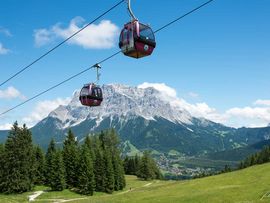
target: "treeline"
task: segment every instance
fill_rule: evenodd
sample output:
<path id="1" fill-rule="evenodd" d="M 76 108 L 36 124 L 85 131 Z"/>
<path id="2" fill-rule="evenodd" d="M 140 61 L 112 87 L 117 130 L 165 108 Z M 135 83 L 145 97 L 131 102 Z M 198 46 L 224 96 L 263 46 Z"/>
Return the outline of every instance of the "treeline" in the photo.
<path id="1" fill-rule="evenodd" d="M 68 188 L 79 193 L 87 195 L 93 195 L 94 191 L 110 193 L 114 191 L 121 190 L 125 187 L 124 169 L 118 148 L 119 140 L 117 135 L 114 130 L 104 131 L 97 135 L 91 137 L 87 136 L 83 144 L 79 145 L 75 138 L 74 134 L 69 130 L 68 134 L 64 143 L 62 149 L 57 149 L 54 140 L 51 141 L 45 155 L 39 146 L 33 146 L 31 132 L 26 126 L 20 127 L 15 123 L 12 128 L 4 145 L 0 145 L 0 193 L 20 193 L 33 190 L 34 185 L 48 185 L 52 190 L 59 191 Z"/>
<path id="2" fill-rule="evenodd" d="M 194 179 L 206 177 L 210 176 L 217 175 L 224 173 L 227 173 L 233 171 L 230 166 L 226 164 L 222 170 L 213 172 L 203 172 L 192 177 Z"/>
<path id="3" fill-rule="evenodd" d="M 156 163 L 152 157 L 151 157 L 149 152 L 147 151 L 146 150 L 143 154 L 143 156 L 141 157 L 137 155 L 134 157 L 126 157 L 124 160 L 124 164 L 125 174 L 130 175 L 135 175 L 139 178 L 143 179 L 144 180 L 161 179 L 163 178 L 161 173 Z"/>
<path id="4" fill-rule="evenodd" d="M 204 173 L 200 174 L 193 177 L 194 178 L 200 178 L 209 176 L 216 175 L 229 172 L 243 169 L 254 165 L 267 163 L 270 162 L 270 146 L 264 146 L 264 148 L 260 151 L 256 153 L 251 155 L 244 160 L 240 162 L 240 163 L 237 168 L 233 169 L 228 165 L 225 165 L 223 170 L 219 171 L 220 172 Z"/>
<path id="5" fill-rule="evenodd" d="M 270 162 L 270 146 L 265 146 L 261 151 L 254 154 L 248 157 L 243 161 L 241 161 L 238 168 L 241 169 L 258 164 L 262 164 L 265 163 Z"/>

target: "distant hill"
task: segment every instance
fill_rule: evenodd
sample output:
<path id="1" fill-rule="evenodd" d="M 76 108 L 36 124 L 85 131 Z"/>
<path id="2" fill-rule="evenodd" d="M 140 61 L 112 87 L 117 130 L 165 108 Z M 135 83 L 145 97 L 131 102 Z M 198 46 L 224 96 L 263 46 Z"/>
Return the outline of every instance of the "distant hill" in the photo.
<path id="1" fill-rule="evenodd" d="M 245 147 L 238 148 L 231 150 L 217 152 L 208 154 L 207 157 L 208 158 L 212 160 L 217 160 L 236 161 L 241 161 L 245 159 L 247 157 L 263 149 L 264 146 L 270 146 L 270 140 L 264 140 Z"/>
<path id="2" fill-rule="evenodd" d="M 5 141 L 9 131 L 7 130 L 3 130 L 1 131 L 0 132 L 0 143 L 3 143 Z"/>

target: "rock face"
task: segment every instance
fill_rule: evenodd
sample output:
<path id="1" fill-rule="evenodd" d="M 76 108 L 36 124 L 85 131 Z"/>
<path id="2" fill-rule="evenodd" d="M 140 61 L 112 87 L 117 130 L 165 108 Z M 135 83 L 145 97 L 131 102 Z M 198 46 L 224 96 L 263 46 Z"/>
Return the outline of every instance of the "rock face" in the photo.
<path id="1" fill-rule="evenodd" d="M 238 129 L 227 127 L 221 124 L 215 123 L 203 118 L 195 118 L 180 106 L 176 106 L 171 102 L 171 98 L 160 91 L 151 87 L 147 88 L 139 88 L 116 84 L 102 86 L 105 99 L 101 106 L 92 108 L 81 106 L 79 99 L 79 91 L 75 91 L 72 99 L 68 105 L 59 107 L 53 111 L 44 119 L 31 129 L 33 134 L 34 141 L 42 146 L 46 147 L 52 137 L 58 142 L 62 142 L 68 129 L 71 128 L 80 141 L 84 139 L 85 135 L 114 127 L 120 135 L 122 141 L 128 141 L 139 150 L 152 149 L 162 152 L 167 152 L 173 149 L 181 153 L 189 155 L 197 155 L 231 149 L 255 143 L 270 138 L 270 127 L 253 129 L 245 128 Z"/>
<path id="2" fill-rule="evenodd" d="M 131 87 L 122 85 L 104 85 L 103 90 L 105 97 L 103 102 L 101 106 L 92 108 L 86 107 L 82 107 L 78 99 L 79 95 L 79 91 L 75 92 L 71 101 L 67 106 L 60 106 L 54 111 L 49 114 L 49 118 L 50 117 L 58 119 L 61 123 L 58 127 L 62 129 L 75 126 L 86 120 L 91 120 L 95 119 L 98 123 L 107 118 L 119 117 L 125 120 L 129 120 L 130 118 L 135 116 L 144 118 L 146 120 L 155 120 L 155 117 L 162 118 L 175 123 L 191 124 L 192 117 L 187 111 L 176 109 L 169 103 L 169 99 L 156 89 L 152 88 L 148 88 L 144 89 L 135 87 Z"/>

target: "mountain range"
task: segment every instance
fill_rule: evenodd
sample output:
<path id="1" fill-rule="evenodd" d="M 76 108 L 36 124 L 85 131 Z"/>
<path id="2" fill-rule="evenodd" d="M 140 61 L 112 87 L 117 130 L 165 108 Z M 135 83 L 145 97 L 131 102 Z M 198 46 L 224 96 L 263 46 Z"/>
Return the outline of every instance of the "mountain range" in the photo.
<path id="1" fill-rule="evenodd" d="M 182 154 L 190 156 L 196 156 L 244 147 L 266 140 L 270 139 L 270 127 L 260 128 L 236 128 L 228 127 L 218 123 L 213 122 L 204 118 L 199 118 L 192 115 L 186 110 L 180 106 L 176 106 L 170 101 L 170 97 L 159 90 L 152 87 L 144 88 L 132 87 L 118 84 L 102 85 L 104 100 L 100 107 L 89 108 L 81 105 L 79 99 L 79 91 L 75 91 L 71 100 L 67 105 L 61 105 L 49 114 L 48 116 L 31 128 L 34 142 L 45 148 L 53 137 L 58 143 L 62 143 L 69 128 L 71 128 L 79 141 L 83 141 L 85 136 L 109 128 L 115 128 L 119 134 L 122 142 L 129 142 L 139 150 L 155 150 L 164 153 L 174 150 Z M 7 135 L 7 131 L 0 131 L 0 141 L 3 141 Z"/>

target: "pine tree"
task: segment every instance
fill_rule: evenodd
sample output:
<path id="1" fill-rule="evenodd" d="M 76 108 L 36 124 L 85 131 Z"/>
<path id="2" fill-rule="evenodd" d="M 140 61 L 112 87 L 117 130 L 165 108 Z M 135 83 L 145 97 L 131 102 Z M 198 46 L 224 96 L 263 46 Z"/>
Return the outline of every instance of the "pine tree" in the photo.
<path id="1" fill-rule="evenodd" d="M 120 174 L 121 176 L 120 171 L 120 167 L 121 167 L 117 156 L 114 155 L 112 158 L 112 162 L 114 174 L 114 190 L 116 191 L 120 190 L 121 179 Z"/>
<path id="2" fill-rule="evenodd" d="M 89 135 L 87 136 L 86 136 L 85 140 L 85 144 L 88 148 L 90 152 L 93 163 L 95 162 L 95 157 L 94 146 L 95 148 L 94 143 L 94 136 L 90 137 Z"/>
<path id="3" fill-rule="evenodd" d="M 270 161 L 270 157 L 269 156 L 270 152 L 268 151 L 270 151 L 268 146 L 265 146 L 261 151 L 259 154 L 259 162 L 260 164 L 269 162 Z"/>
<path id="4" fill-rule="evenodd" d="M 255 165 L 257 161 L 256 160 L 255 155 L 251 155 L 249 159 L 250 164 L 249 162 L 249 164 L 250 166 Z"/>
<path id="5" fill-rule="evenodd" d="M 31 133 L 25 125 L 21 128 L 19 127 L 17 122 L 15 122 L 9 134 L 5 144 L 4 160 L 3 171 L 3 179 L 0 188 L 2 188 L 2 191 L 6 193 L 18 193 L 25 192 L 31 190 L 34 184 L 34 158 L 32 140 Z"/>
<path id="6" fill-rule="evenodd" d="M 100 142 L 98 138 L 95 138 L 94 141 L 95 162 L 94 167 L 94 171 L 96 187 L 96 191 L 101 192 L 105 192 L 105 185 L 106 181 L 105 170 L 105 164 Z"/>
<path id="7" fill-rule="evenodd" d="M 270 161 L 270 146 L 265 146 L 261 151 L 254 154 L 248 157 L 243 161 L 240 164 L 238 168 L 241 169 L 257 164 L 261 164 L 266 163 Z"/>
<path id="8" fill-rule="evenodd" d="M 74 135 L 70 129 L 68 132 L 68 134 L 66 139 L 64 142 L 63 153 L 63 157 L 65 168 L 66 182 L 68 187 L 70 188 L 77 187 L 78 183 L 78 172 L 77 174 L 78 168 L 78 164 L 79 158 L 78 145 Z"/>
<path id="9" fill-rule="evenodd" d="M 34 150 L 35 156 L 35 184 L 41 185 L 41 184 L 45 183 L 45 160 L 44 155 L 42 149 L 38 146 L 36 146 Z"/>
<path id="10" fill-rule="evenodd" d="M 139 155 L 137 153 L 135 156 L 135 162 L 134 160 L 135 164 L 135 166 L 134 173 L 135 171 L 134 175 L 136 175 L 138 173 L 140 164 L 141 164 L 141 159 Z"/>
<path id="11" fill-rule="evenodd" d="M 224 170 L 222 172 L 224 173 L 231 172 L 231 170 L 230 166 L 226 164 L 224 167 Z"/>
<path id="12" fill-rule="evenodd" d="M 135 157 L 126 157 L 124 161 L 125 173 L 129 175 L 136 175 L 139 169 L 140 161 L 140 157 L 136 155 Z"/>
<path id="13" fill-rule="evenodd" d="M 125 174 L 130 175 L 129 170 L 129 158 L 127 155 L 124 160 L 124 166 Z"/>
<path id="14" fill-rule="evenodd" d="M 114 172 L 112 162 L 112 157 L 109 151 L 105 149 L 104 155 L 105 154 L 104 158 L 105 162 L 105 174 L 106 178 L 105 187 L 105 192 L 109 193 L 110 195 L 114 190 Z"/>
<path id="15" fill-rule="evenodd" d="M 60 150 L 56 150 L 58 151 L 52 153 L 51 165 L 50 170 L 51 168 L 50 175 L 51 175 L 49 185 L 53 191 L 61 191 L 66 188 L 65 177 L 65 173 L 63 160 L 62 156 L 62 152 Z"/>
<path id="16" fill-rule="evenodd" d="M 243 169 L 244 168 L 244 164 L 243 161 L 241 161 L 238 167 L 238 169 Z"/>
<path id="17" fill-rule="evenodd" d="M 149 152 L 145 151 L 141 160 L 141 162 L 138 173 L 138 177 L 143 179 L 144 180 L 149 180 L 157 178 L 157 173 L 161 173 L 156 171 L 159 171 L 154 161 L 151 157 Z"/>
<path id="18" fill-rule="evenodd" d="M 126 185 L 125 180 L 125 176 L 124 178 L 125 172 L 122 160 L 121 161 L 120 152 L 116 149 L 115 149 L 112 157 L 112 161 L 114 174 L 114 189 L 115 191 L 122 190 L 125 186 Z"/>
<path id="19" fill-rule="evenodd" d="M 49 144 L 45 158 L 45 183 L 46 185 L 50 185 L 51 179 L 52 181 L 52 176 L 51 171 L 53 171 L 52 167 L 52 163 L 53 155 L 56 151 L 56 149 L 54 139 L 51 139 L 50 143 Z"/>
<path id="20" fill-rule="evenodd" d="M 154 159 L 150 157 L 150 161 L 151 167 L 154 172 L 154 175 L 155 173 L 154 179 L 163 179 L 163 176 L 158 167 Z"/>
<path id="21" fill-rule="evenodd" d="M 95 180 L 93 167 L 93 163 L 91 157 L 91 153 L 89 149 L 89 145 L 88 147 L 86 143 L 81 147 L 80 163 L 78 173 L 78 178 L 79 182 L 78 185 L 79 191 L 81 194 L 88 195 L 93 195 L 93 194 L 95 187 Z"/>
<path id="22" fill-rule="evenodd" d="M 119 142 L 118 136 L 114 130 L 106 130 L 108 131 L 103 131 L 99 134 L 95 136 L 90 137 L 86 137 L 85 144 L 90 151 L 91 157 L 93 157 L 94 169 L 95 185 L 96 183 L 95 191 L 111 193 L 115 190 L 122 190 L 125 186 L 125 182 L 123 162 L 122 162 L 118 148 Z"/>
<path id="23" fill-rule="evenodd" d="M 118 176 L 119 180 L 118 180 L 119 182 L 119 190 L 123 190 L 125 188 L 126 184 L 125 177 L 125 173 L 123 163 L 120 157 L 120 156 L 118 157 L 119 163 L 118 161 L 119 167 L 119 178 Z"/>
<path id="24" fill-rule="evenodd" d="M 1 165 L 0 170 L 0 193 L 2 193 L 3 188 L 1 187 L 3 186 L 1 186 L 4 180 L 4 175 L 3 177 L 4 173 L 2 165 L 3 167 L 5 163 L 4 162 L 4 145 L 2 144 L 0 144 L 0 167 Z"/>

